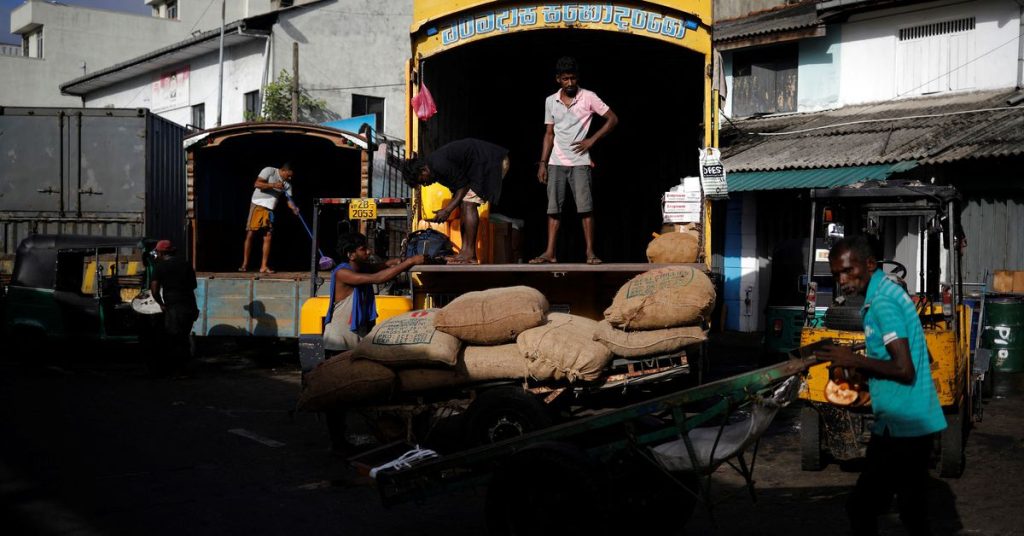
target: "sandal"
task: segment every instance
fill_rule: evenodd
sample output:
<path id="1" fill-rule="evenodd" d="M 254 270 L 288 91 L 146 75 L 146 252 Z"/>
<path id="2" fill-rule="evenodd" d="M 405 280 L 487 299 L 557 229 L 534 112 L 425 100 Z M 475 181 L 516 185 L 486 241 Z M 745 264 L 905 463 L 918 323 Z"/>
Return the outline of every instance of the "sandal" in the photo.
<path id="1" fill-rule="evenodd" d="M 540 255 L 530 260 L 528 264 L 547 264 L 551 263 L 552 264 L 557 263 L 557 260 L 552 258 L 548 258 L 542 255 Z"/>
<path id="2" fill-rule="evenodd" d="M 259 273 L 264 274 L 272 274 L 276 273 L 275 270 L 271 269 L 267 268 L 269 269 L 261 269 L 259 272 Z"/>
<path id="3" fill-rule="evenodd" d="M 446 259 L 446 264 L 453 265 L 462 265 L 479 264 L 478 260 L 474 259 L 468 259 L 461 257 L 455 256 Z"/>
<path id="4" fill-rule="evenodd" d="M 603 261 L 599 258 L 595 256 L 592 256 L 587 258 L 586 263 L 590 265 L 595 265 L 602 264 Z"/>

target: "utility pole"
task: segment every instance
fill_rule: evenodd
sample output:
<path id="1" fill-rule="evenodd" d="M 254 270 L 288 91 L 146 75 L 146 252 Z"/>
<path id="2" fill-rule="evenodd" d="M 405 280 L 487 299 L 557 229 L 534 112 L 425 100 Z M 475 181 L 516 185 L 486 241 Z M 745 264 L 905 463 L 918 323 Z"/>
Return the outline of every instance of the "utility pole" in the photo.
<path id="1" fill-rule="evenodd" d="M 298 121 L 299 101 L 299 47 L 297 42 L 293 42 L 293 66 L 292 91 L 292 103 L 291 119 L 294 123 Z"/>
<path id="2" fill-rule="evenodd" d="M 223 84 L 223 70 L 224 48 L 225 21 L 226 17 L 226 0 L 222 0 L 222 10 L 221 8 L 222 21 L 220 29 L 219 56 L 219 74 L 218 81 L 217 104 L 217 111 L 216 126 L 220 127 L 222 124 Z"/>

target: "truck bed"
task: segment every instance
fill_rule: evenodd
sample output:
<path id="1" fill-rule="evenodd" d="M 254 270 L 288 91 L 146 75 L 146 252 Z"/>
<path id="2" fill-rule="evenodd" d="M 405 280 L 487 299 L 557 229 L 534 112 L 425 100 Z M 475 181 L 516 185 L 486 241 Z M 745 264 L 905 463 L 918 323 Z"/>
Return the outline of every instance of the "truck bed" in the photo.
<path id="1" fill-rule="evenodd" d="M 708 268 L 703 264 L 610 263 L 595 265 L 580 263 L 547 263 L 541 264 L 424 265 L 411 268 L 414 308 L 442 307 L 462 293 L 498 287 L 522 285 L 534 287 L 547 297 L 552 311 L 575 314 L 599 320 L 621 286 L 637 275 L 657 268 L 687 266 L 704 271 Z"/>
<path id="2" fill-rule="evenodd" d="M 280 272 L 272 274 L 261 274 L 257 272 L 201 272 L 197 273 L 196 297 L 200 315 L 193 328 L 193 333 L 200 336 L 251 336 L 291 338 L 298 337 L 299 315 L 302 303 L 309 297 L 310 272 Z"/>

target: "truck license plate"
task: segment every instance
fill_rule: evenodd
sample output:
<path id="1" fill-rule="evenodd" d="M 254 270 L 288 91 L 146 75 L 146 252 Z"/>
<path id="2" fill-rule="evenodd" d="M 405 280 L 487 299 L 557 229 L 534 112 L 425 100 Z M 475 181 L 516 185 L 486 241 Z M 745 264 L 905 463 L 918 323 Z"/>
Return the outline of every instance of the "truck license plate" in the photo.
<path id="1" fill-rule="evenodd" d="M 349 220 L 373 220 L 377 218 L 377 206 L 375 200 L 367 198 L 367 199 L 352 200 L 349 205 Z"/>

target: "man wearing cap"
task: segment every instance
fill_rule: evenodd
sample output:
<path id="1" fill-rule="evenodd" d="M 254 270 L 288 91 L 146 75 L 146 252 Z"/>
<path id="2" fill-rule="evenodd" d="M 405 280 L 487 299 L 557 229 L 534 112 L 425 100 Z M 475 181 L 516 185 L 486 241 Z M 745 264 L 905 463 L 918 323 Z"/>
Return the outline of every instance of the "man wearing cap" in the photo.
<path id="1" fill-rule="evenodd" d="M 252 240 L 257 232 L 263 232 L 262 255 L 259 273 L 274 273 L 268 264 L 271 245 L 275 207 L 280 196 L 285 196 L 289 207 L 294 214 L 298 215 L 299 209 L 291 199 L 292 191 L 291 182 L 293 171 L 289 163 L 285 163 L 280 168 L 266 167 L 260 172 L 254 184 L 254 189 L 251 199 L 251 203 L 246 225 L 246 235 L 243 252 L 243 260 L 239 271 L 244 272 L 248 270 Z"/>
<path id="2" fill-rule="evenodd" d="M 153 297 L 163 310 L 163 341 L 160 350 L 164 358 L 164 365 L 181 367 L 190 355 L 190 346 L 189 335 L 198 316 L 198 310 L 194 292 L 197 286 L 196 275 L 190 263 L 185 259 L 177 255 L 175 246 L 168 240 L 159 240 L 154 250 L 156 261 L 151 277 L 150 288 Z"/>

